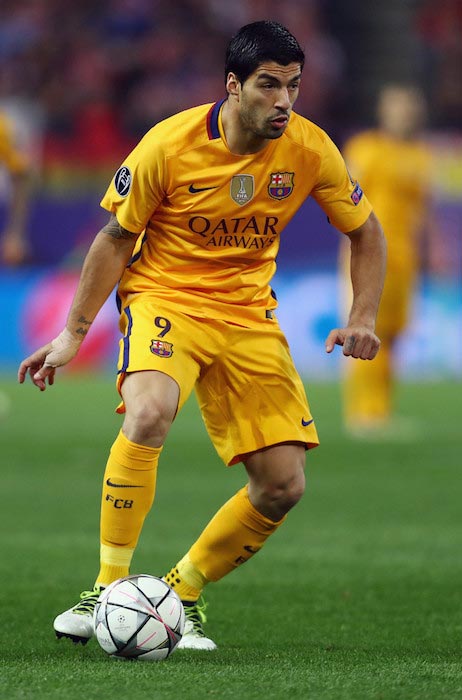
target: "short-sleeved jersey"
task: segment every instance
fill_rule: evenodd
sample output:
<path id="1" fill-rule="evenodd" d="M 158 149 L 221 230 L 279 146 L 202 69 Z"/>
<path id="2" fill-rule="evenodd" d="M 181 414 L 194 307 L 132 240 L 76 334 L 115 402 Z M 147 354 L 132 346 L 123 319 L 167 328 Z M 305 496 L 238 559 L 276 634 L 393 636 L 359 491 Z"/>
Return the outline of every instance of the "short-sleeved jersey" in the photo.
<path id="1" fill-rule="evenodd" d="M 0 166 L 4 165 L 11 174 L 23 173 L 27 167 L 27 161 L 23 154 L 19 150 L 16 146 L 14 140 L 10 124 L 5 116 L 0 113 Z"/>
<path id="2" fill-rule="evenodd" d="M 101 203 L 103 207 L 116 214 L 119 223 L 129 231 L 140 234 L 133 258 L 120 280 L 119 293 L 123 305 L 129 303 L 133 294 L 147 293 L 181 307 L 192 315 L 222 319 L 248 326 L 256 326 L 265 322 L 265 311 L 275 308 L 277 304 L 270 286 L 282 231 L 309 195 L 313 196 L 336 227 L 344 233 L 360 227 L 372 211 L 358 184 L 352 181 L 338 149 L 322 129 L 293 112 L 286 130 L 280 138 L 271 141 L 257 154 L 237 155 L 230 152 L 222 128 L 220 112 L 223 101 L 186 110 L 154 126 L 139 143 L 118 170 Z"/>
<path id="3" fill-rule="evenodd" d="M 398 139 L 377 130 L 370 130 L 353 137 L 346 145 L 343 152 L 350 170 L 354 176 L 359 178 L 364 189 L 384 230 L 388 246 L 388 270 L 408 270 L 416 264 L 416 246 L 419 230 L 422 226 L 428 203 L 430 191 L 431 158 L 428 148 L 421 141 Z"/>

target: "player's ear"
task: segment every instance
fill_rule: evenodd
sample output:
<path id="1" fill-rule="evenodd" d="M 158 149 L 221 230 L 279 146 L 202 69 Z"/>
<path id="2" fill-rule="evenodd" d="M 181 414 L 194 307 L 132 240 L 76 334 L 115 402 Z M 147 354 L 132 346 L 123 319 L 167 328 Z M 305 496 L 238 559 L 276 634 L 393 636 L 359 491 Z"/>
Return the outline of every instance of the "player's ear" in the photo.
<path id="1" fill-rule="evenodd" d="M 241 87 L 241 84 L 235 73 L 231 72 L 227 75 L 226 87 L 228 94 L 234 96 L 239 100 L 240 91 Z"/>

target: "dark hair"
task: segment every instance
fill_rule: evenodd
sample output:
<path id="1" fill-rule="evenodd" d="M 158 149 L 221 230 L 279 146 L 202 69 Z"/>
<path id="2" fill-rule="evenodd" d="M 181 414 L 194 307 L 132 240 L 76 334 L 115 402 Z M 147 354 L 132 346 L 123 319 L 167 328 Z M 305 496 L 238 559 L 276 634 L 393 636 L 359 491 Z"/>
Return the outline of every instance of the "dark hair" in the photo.
<path id="1" fill-rule="evenodd" d="M 303 69 L 305 58 L 304 52 L 295 37 L 282 25 L 274 21 L 264 20 L 254 22 L 243 26 L 231 40 L 227 48 L 225 63 L 225 83 L 229 72 L 235 73 L 241 84 L 265 61 L 273 61 L 281 65 L 287 65 L 291 63 L 299 63 Z"/>

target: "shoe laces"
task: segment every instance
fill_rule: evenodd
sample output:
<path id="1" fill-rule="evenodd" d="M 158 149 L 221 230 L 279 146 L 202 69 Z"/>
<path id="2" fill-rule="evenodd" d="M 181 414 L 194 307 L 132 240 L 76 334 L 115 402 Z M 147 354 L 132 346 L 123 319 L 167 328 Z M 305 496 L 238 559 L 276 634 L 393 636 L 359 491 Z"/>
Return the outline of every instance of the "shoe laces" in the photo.
<path id="1" fill-rule="evenodd" d="M 183 602 L 184 604 L 185 616 L 192 624 L 194 633 L 199 636 L 205 637 L 204 631 L 202 625 L 207 622 L 207 618 L 205 611 L 208 605 L 202 596 L 196 603 Z"/>
<path id="2" fill-rule="evenodd" d="M 104 587 L 99 586 L 95 586 L 93 590 L 89 591 L 84 591 L 80 593 L 80 602 L 73 608 L 73 612 L 77 614 L 93 614 L 94 609 L 99 596 Z"/>

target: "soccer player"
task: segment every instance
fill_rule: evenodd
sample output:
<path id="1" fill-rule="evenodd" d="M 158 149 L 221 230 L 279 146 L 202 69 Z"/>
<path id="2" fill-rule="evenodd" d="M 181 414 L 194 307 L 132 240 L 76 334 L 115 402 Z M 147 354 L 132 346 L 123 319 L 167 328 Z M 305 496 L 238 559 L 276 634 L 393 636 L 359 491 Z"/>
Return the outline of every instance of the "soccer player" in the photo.
<path id="1" fill-rule="evenodd" d="M 194 387 L 210 438 L 225 465 L 243 462 L 249 482 L 221 507 L 188 551 L 164 577 L 185 603 L 187 623 L 180 647 L 212 650 L 216 645 L 204 632 L 200 600 L 204 586 L 225 576 L 257 553 L 304 493 L 305 450 L 318 445 L 317 433 L 304 390 L 274 312 L 278 302 L 270 286 L 275 269 L 275 260 L 283 229 L 309 194 L 315 198 L 333 222 L 351 240 L 354 298 L 348 325 L 331 331 L 325 343 L 329 354 L 338 343 L 346 355 L 370 361 L 380 348 L 373 328 L 385 271 L 385 245 L 381 228 L 357 182 L 351 180 L 337 148 L 320 128 L 293 112 L 304 64 L 304 54 L 293 35 L 280 24 L 264 20 L 244 26 L 231 40 L 225 59 L 226 99 L 179 113 L 153 127 L 119 168 L 101 203 L 112 215 L 89 249 L 66 326 L 59 336 L 22 362 L 18 374 L 21 383 L 28 372 L 40 391 L 53 382 L 56 368 L 69 362 L 78 351 L 96 315 L 117 282 L 122 335 L 117 383 L 122 400 L 123 426 L 111 449 L 104 476 L 101 507 L 100 566 L 93 590 L 82 593 L 80 602 L 54 619 L 56 634 L 84 642 L 93 635 L 92 612 L 100 590 L 115 579 L 127 575 L 143 522 L 153 502 L 158 462 L 170 425 Z"/>
<path id="2" fill-rule="evenodd" d="M 16 266 L 26 261 L 28 256 L 28 245 L 26 235 L 26 218 L 28 207 L 30 184 L 30 169 L 28 161 L 16 146 L 13 136 L 11 125 L 5 114 L 0 112 L 0 165 L 5 167 L 10 177 L 11 187 L 11 201 L 7 203 L 8 212 L 7 223 L 0 240 L 0 261 L 7 265 Z"/>
<path id="3" fill-rule="evenodd" d="M 387 273 L 375 329 L 381 340 L 381 352 L 371 363 L 346 363 L 343 387 L 343 406 L 345 427 L 352 436 L 367 438 L 382 437 L 403 438 L 414 433 L 412 421 L 393 417 L 393 391 L 395 380 L 393 353 L 396 342 L 408 324 L 410 308 L 419 267 L 419 242 L 425 227 L 430 234 L 432 229 L 430 206 L 430 181 L 431 163 L 429 151 L 420 134 L 426 111 L 424 99 L 419 90 L 412 86 L 388 85 L 381 90 L 378 103 L 378 128 L 356 134 L 345 144 L 344 155 L 348 165 L 359 179 L 383 227 L 387 243 Z M 342 246 L 341 263 L 344 268 L 348 268 L 348 251 Z M 346 269 L 345 280 L 347 285 L 349 276 Z"/>

